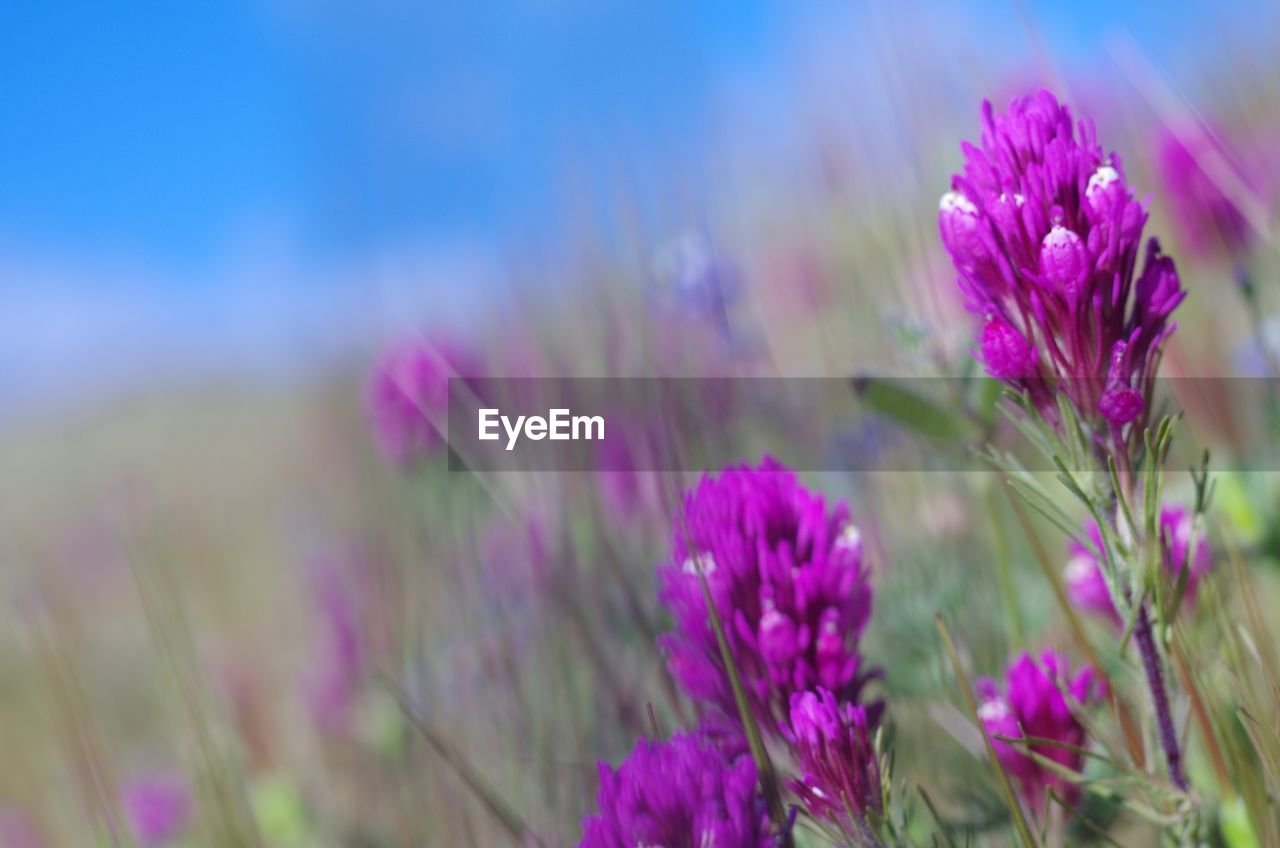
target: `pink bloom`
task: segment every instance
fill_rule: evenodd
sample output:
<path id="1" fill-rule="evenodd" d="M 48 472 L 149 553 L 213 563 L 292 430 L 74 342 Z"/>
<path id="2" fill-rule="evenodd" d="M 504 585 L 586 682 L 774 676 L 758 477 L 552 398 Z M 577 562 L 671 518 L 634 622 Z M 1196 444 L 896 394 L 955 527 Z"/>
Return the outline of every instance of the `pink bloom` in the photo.
<path id="1" fill-rule="evenodd" d="M 698 736 L 679 734 L 664 742 L 641 741 L 616 771 L 603 761 L 599 765 L 598 813 L 583 820 L 582 848 L 636 848 L 640 846 L 663 846 L 667 848 L 772 848 L 774 841 L 763 801 L 757 790 L 756 768 L 749 756 L 729 757 L 715 745 Z"/>
<path id="2" fill-rule="evenodd" d="M 728 715 L 738 714 L 699 580 L 703 573 L 756 716 L 765 732 L 778 733 L 787 720 L 791 695 L 822 685 L 843 702 L 857 703 L 862 687 L 871 675 L 859 650 L 859 639 L 871 614 L 872 590 L 862 556 L 861 538 L 843 502 L 829 507 L 824 497 L 803 487 L 792 472 L 767 456 L 758 467 L 733 467 L 716 476 L 704 475 L 696 488 L 686 494 L 683 508 L 674 521 L 673 558 L 661 573 L 661 602 L 675 619 L 675 631 L 661 638 L 673 672 L 690 696 L 717 706 Z"/>
<path id="3" fill-rule="evenodd" d="M 1150 406 L 1152 386 L 1164 341 L 1174 329 L 1170 316 L 1185 296 L 1171 260 L 1162 255 L 1154 238 L 1142 250 L 1142 232 L 1148 213 L 1127 186 L 1119 157 L 1102 150 L 1091 121 L 1074 122 L 1070 111 L 1045 90 L 1034 96 L 1015 99 L 1003 115 L 984 103 L 982 145 L 963 144 L 965 167 L 939 205 L 939 229 L 969 308 L 985 317 L 981 338 L 982 358 L 990 374 L 1027 392 L 1049 421 L 1058 420 L 1054 391 L 1064 389 L 1088 422 L 1119 426 L 1140 421 Z"/>
<path id="4" fill-rule="evenodd" d="M 1082 750 L 1087 744 L 1085 729 L 1073 712 L 1087 707 L 1105 694 L 1091 667 L 1085 666 L 1071 679 L 1067 658 L 1047 648 L 1037 661 L 1024 652 L 1009 666 L 1003 692 L 995 681 L 984 679 L 978 683 L 980 698 L 979 716 L 992 741 L 998 759 L 1035 815 L 1042 818 L 1046 809 L 1046 792 L 1050 787 L 1069 804 L 1075 804 L 1080 788 L 1024 753 L 1025 746 L 1002 741 L 997 736 L 1013 739 L 1028 737 L 1050 740 L 1071 747 L 1066 748 L 1034 743 L 1029 748 L 1038 755 L 1078 772 L 1085 764 Z"/>
<path id="5" fill-rule="evenodd" d="M 1166 128 L 1157 141 L 1156 162 L 1160 176 L 1166 187 L 1173 219 L 1182 243 L 1197 254 L 1204 255 L 1218 251 L 1238 255 L 1246 251 L 1257 236 L 1241 209 L 1245 196 L 1266 197 L 1270 185 L 1274 186 L 1274 175 L 1268 174 L 1265 161 L 1243 163 L 1237 155 L 1248 151 L 1230 150 L 1224 140 L 1225 136 L 1219 129 L 1198 124 L 1188 124 L 1175 130 Z"/>
<path id="6" fill-rule="evenodd" d="M 366 386 L 366 407 L 374 438 L 381 451 L 392 461 L 403 466 L 408 466 L 441 449 L 445 442 L 444 433 L 448 407 L 448 380 L 452 377 L 477 377 L 479 371 L 470 356 L 461 349 L 446 345 L 434 347 L 415 342 L 409 342 L 388 349 L 379 358 L 368 378 Z"/>
<path id="7" fill-rule="evenodd" d="M 1168 589 L 1172 592 L 1183 569 L 1189 569 L 1183 597 L 1183 605 L 1193 604 L 1199 581 L 1212 568 L 1212 557 L 1207 539 L 1202 533 L 1196 537 L 1194 551 L 1189 551 L 1194 518 L 1188 509 L 1178 506 L 1169 506 L 1161 511 L 1160 531 L 1164 555 L 1163 561 Z M 1063 573 L 1068 594 L 1074 604 L 1081 609 L 1109 619 L 1119 626 L 1124 625 L 1110 595 L 1099 563 L 1090 549 L 1073 540 L 1069 544 L 1070 557 Z M 1095 550 L 1101 551 L 1102 540 L 1096 523 L 1090 520 L 1084 527 Z"/>
<path id="8" fill-rule="evenodd" d="M 803 776 L 790 784 L 810 814 L 843 828 L 850 833 L 862 833 L 866 827 L 865 814 L 869 811 L 878 813 L 882 812 L 882 788 L 872 737 L 873 730 L 865 708 L 851 704 L 839 704 L 830 691 L 820 687 L 813 691 L 792 694 L 789 724 L 784 733 L 790 743 Z M 857 820 L 850 822 L 850 810 Z"/>
<path id="9" fill-rule="evenodd" d="M 1002 380 L 1017 381 L 1028 379 L 1035 375 L 1038 365 L 1038 355 L 1026 338 L 1003 319 L 993 316 L 984 326 L 981 342 L 983 358 L 990 375 Z"/>
<path id="10" fill-rule="evenodd" d="M 0 848 L 41 848 L 45 844 L 35 824 L 27 815 L 17 808 L 6 807 L 0 809 Z"/>
<path id="11" fill-rule="evenodd" d="M 194 814 L 194 801 L 185 778 L 178 774 L 163 772 L 155 772 L 137 777 L 127 783 L 122 791 L 122 802 L 126 818 L 136 841 L 144 848 L 163 845 L 175 839 L 191 824 Z"/>
<path id="12" fill-rule="evenodd" d="M 311 660 L 302 682 L 302 692 L 310 717 L 317 728 L 328 733 L 340 733 L 348 727 L 360 689 L 365 678 L 366 662 L 361 630 L 358 588 L 350 577 L 344 561 L 325 560 L 318 563 L 311 573 L 311 588 L 318 624 Z"/>

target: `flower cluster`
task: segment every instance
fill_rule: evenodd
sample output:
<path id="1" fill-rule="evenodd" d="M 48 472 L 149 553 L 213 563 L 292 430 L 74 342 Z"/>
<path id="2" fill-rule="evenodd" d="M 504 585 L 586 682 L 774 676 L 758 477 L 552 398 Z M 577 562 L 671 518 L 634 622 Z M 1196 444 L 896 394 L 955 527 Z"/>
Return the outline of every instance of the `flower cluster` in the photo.
<path id="1" fill-rule="evenodd" d="M 1184 604 L 1193 604 L 1199 580 L 1212 567 L 1212 558 L 1207 540 L 1203 535 L 1196 539 L 1192 550 L 1192 537 L 1195 516 L 1185 507 L 1168 505 L 1161 510 L 1159 530 L 1163 555 L 1163 566 L 1170 587 L 1176 586 L 1184 569 L 1188 572 L 1182 600 Z M 1084 526 L 1093 549 L 1073 540 L 1069 542 L 1070 557 L 1064 571 L 1067 592 L 1073 603 L 1081 609 L 1109 619 L 1118 626 L 1123 626 L 1123 621 L 1112 598 L 1095 552 L 1103 550 L 1103 543 L 1097 523 L 1091 520 Z"/>
<path id="2" fill-rule="evenodd" d="M 791 696 L 822 685 L 841 702 L 856 702 L 869 675 L 859 651 L 859 639 L 871 613 L 872 592 L 863 563 L 860 537 L 843 502 L 829 508 L 822 495 L 806 490 L 791 472 L 767 456 L 759 466 L 730 468 L 717 477 L 705 476 L 687 496 L 675 523 L 674 560 L 662 570 L 661 602 L 675 619 L 676 631 L 661 638 L 674 674 L 690 695 L 735 716 L 733 695 L 705 601 L 699 575 L 704 576 L 755 716 L 765 731 L 777 735 L 787 720 Z"/>
<path id="3" fill-rule="evenodd" d="M 638 846 L 663 846 L 667 848 L 706 848 L 710 846 L 765 848 L 774 844 L 764 804 L 757 791 L 756 768 L 748 755 L 730 759 L 715 745 L 694 735 L 679 734 L 660 744 L 643 739 L 616 771 L 602 761 L 599 766 L 598 814 L 584 819 L 581 848 L 634 848 Z"/>
<path id="4" fill-rule="evenodd" d="M 368 378 L 366 389 L 366 407 L 376 443 L 387 458 L 398 465 L 409 466 L 439 450 L 444 444 L 443 428 L 448 406 L 448 379 L 455 376 L 474 377 L 479 373 L 467 352 L 450 346 L 433 348 L 413 341 L 389 348 L 378 360 Z"/>
<path id="5" fill-rule="evenodd" d="M 840 704 L 830 691 L 820 688 L 815 691 L 795 694 L 791 700 L 789 727 L 785 731 L 803 773 L 803 778 L 791 781 L 791 788 L 802 801 L 810 814 L 850 831 L 863 831 L 867 828 L 866 813 L 882 813 L 883 804 L 879 770 L 866 709 L 849 703 Z M 851 814 L 858 821 L 849 821 Z"/>
<path id="6" fill-rule="evenodd" d="M 1044 650 L 1038 661 L 1025 651 L 1007 668 L 1004 692 L 992 679 L 982 679 L 978 685 L 981 700 L 979 716 L 1004 769 L 1015 782 L 1023 798 L 1038 817 L 1046 811 L 1046 792 L 1050 788 L 1069 804 L 1074 804 L 1079 792 L 1079 787 L 1025 753 L 1024 747 L 995 738 L 1019 739 L 1029 737 L 1054 741 L 1060 745 L 1031 744 L 1029 749 L 1040 756 L 1077 772 L 1083 765 L 1082 749 L 1087 741 L 1085 729 L 1074 713 L 1105 694 L 1091 667 L 1085 666 L 1072 679 L 1067 659 L 1053 650 Z"/>
<path id="7" fill-rule="evenodd" d="M 980 338 L 981 355 L 989 374 L 1027 392 L 1045 416 L 1056 421 L 1055 385 L 1063 388 L 1087 421 L 1121 426 L 1142 419 L 1150 409 L 1152 385 L 1164 341 L 1175 328 L 1169 317 L 1185 296 L 1172 260 L 1162 254 L 1155 238 L 1149 241 L 1140 273 L 1137 266 L 1147 212 L 1128 187 L 1120 159 L 1099 147 L 1091 120 L 1074 124 L 1070 111 L 1045 90 L 1032 97 L 1014 99 L 1005 115 L 984 104 L 982 146 L 964 144 L 965 166 L 940 204 L 939 223 L 942 240 L 952 259 L 968 307 L 985 318 Z"/>

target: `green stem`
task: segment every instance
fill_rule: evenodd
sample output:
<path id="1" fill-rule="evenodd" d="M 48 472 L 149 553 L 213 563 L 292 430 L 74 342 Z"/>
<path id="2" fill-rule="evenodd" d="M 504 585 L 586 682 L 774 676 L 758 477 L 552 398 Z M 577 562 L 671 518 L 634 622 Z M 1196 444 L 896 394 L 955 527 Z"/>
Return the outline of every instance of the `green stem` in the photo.
<path id="1" fill-rule="evenodd" d="M 791 848 L 793 842 L 788 824 L 786 811 L 778 787 L 777 778 L 749 701 L 702 568 L 699 563 L 697 571 L 702 592 L 708 611 L 710 620 L 727 674 L 751 753 L 756 766 L 762 790 L 771 819 L 776 827 L 782 848 Z"/>

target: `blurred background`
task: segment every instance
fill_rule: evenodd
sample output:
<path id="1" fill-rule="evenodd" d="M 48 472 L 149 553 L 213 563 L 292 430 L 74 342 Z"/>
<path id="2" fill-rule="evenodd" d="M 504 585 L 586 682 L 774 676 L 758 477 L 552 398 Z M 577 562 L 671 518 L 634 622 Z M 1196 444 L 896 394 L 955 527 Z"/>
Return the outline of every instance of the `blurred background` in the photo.
<path id="1" fill-rule="evenodd" d="M 551 845 L 573 844 L 594 796 L 596 759 L 617 759 L 647 727 L 646 703 L 667 727 L 683 720 L 651 643 L 664 624 L 653 595 L 653 566 L 668 554 L 668 505 L 694 475 L 466 475 L 389 446 L 371 393 L 386 351 L 422 343 L 465 376 L 741 374 L 842 377 L 859 371 L 947 377 L 964 371 L 971 332 L 936 234 L 937 201 L 960 162 L 959 140 L 978 138 L 980 105 L 1046 86 L 1097 123 L 1104 147 L 1119 151 L 1191 293 L 1168 362 L 1174 374 L 1257 375 L 1280 328 L 1265 321 L 1277 304 L 1273 204 L 1280 166 L 1280 9 L 1270 3 L 975 2 L 971 3 L 375 2 L 55 3 L 9 2 L 0 13 L 0 763 L 0 818 L 35 845 L 138 844 L 491 845 L 510 840 L 484 798 L 497 795 Z M 994 537 L 1024 569 L 1025 622 L 971 621 L 965 634 L 976 666 L 990 672 L 1049 603 L 1020 540 L 981 513 L 985 482 L 960 475 L 813 475 L 867 524 L 880 595 L 871 634 L 905 743 L 904 769 L 923 756 L 974 760 L 940 732 L 935 703 L 950 684 L 931 642 L 934 609 L 969 610 L 982 602 L 963 570 L 983 569 Z M 1179 208 L 1170 133 L 1211 176 Z M 777 422 L 741 422 L 745 461 L 767 448 Z M 883 445 L 883 433 L 813 433 L 834 450 Z M 1268 513 L 1239 507 L 1242 532 L 1265 537 Z M 426 717 L 418 734 L 394 697 L 399 691 Z M 952 784 L 937 796 L 983 806 Z"/>

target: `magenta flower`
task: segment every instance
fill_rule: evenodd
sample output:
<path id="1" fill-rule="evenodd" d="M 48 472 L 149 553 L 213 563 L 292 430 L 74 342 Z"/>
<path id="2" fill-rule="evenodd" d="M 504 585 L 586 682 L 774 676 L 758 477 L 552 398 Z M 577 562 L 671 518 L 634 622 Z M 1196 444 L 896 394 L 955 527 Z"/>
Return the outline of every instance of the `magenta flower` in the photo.
<path id="1" fill-rule="evenodd" d="M 843 502 L 829 508 L 823 496 L 803 488 L 793 473 L 768 456 L 758 467 L 732 467 L 717 477 L 704 475 L 695 489 L 686 493 L 684 505 L 674 522 L 673 559 L 661 572 L 661 603 L 675 618 L 675 631 L 661 638 L 671 669 L 689 695 L 736 717 L 735 703 L 697 574 L 704 574 L 754 713 L 765 732 L 778 734 L 787 721 L 791 695 L 821 686 L 831 691 L 839 701 L 856 703 L 869 674 L 857 645 L 871 612 L 872 590 L 863 563 L 860 537 Z"/>
<path id="2" fill-rule="evenodd" d="M 486 529 L 480 542 L 481 563 L 480 572 L 486 585 L 485 600 L 497 602 L 509 613 L 516 608 L 524 609 L 535 605 L 551 586 L 553 574 L 552 529 L 556 525 L 545 509 L 531 508 L 521 517 L 498 517 Z"/>
<path id="3" fill-rule="evenodd" d="M 810 814 L 838 826 L 851 833 L 867 833 L 866 813 L 881 814 L 883 805 L 879 769 L 873 744 L 871 726 L 865 708 L 851 704 L 839 704 L 830 691 L 819 687 L 816 691 L 792 694 L 789 727 L 784 731 L 804 776 L 791 782 L 791 787 Z M 850 821 L 850 811 L 857 821 Z"/>
<path id="4" fill-rule="evenodd" d="M 432 347 L 414 342 L 408 342 L 388 349 L 382 354 L 369 375 L 366 386 L 366 408 L 375 441 L 385 456 L 397 465 L 408 466 L 439 450 L 446 442 L 443 434 L 448 410 L 448 378 L 453 377 L 476 377 L 479 373 L 470 356 L 459 348 L 446 345 Z"/>
<path id="5" fill-rule="evenodd" d="M 163 845 L 178 837 L 192 822 L 194 814 L 194 800 L 185 779 L 176 773 L 155 772 L 137 777 L 126 784 L 122 791 L 122 803 L 127 821 L 136 842 L 144 848 Z"/>
<path id="6" fill-rule="evenodd" d="M 0 807 L 0 848 L 41 848 L 45 844 L 34 822 L 22 811 L 13 807 Z"/>
<path id="7" fill-rule="evenodd" d="M 302 681 L 302 694 L 311 719 L 318 729 L 327 733 L 339 733 L 348 728 L 365 675 L 365 659 L 361 636 L 357 588 L 338 562 L 325 561 L 318 564 L 311 574 L 311 588 L 318 618 L 318 626 L 310 664 Z"/>
<path id="8" fill-rule="evenodd" d="M 635 848 L 639 846 L 662 846 L 666 848 L 706 848 L 720 845 L 735 848 L 770 848 L 774 845 L 765 805 L 758 792 L 755 766 L 748 755 L 728 759 L 718 747 L 696 736 L 680 734 L 665 742 L 656 743 L 643 739 L 616 771 L 603 761 L 599 765 L 598 813 L 583 820 L 582 848 Z"/>
<path id="9" fill-rule="evenodd" d="M 595 453 L 597 470 L 595 474 L 596 488 L 605 507 L 603 511 L 608 519 L 617 523 L 619 528 L 634 527 L 652 505 L 660 502 L 658 476 L 649 469 L 652 465 L 644 438 L 650 427 L 638 427 L 636 432 L 611 437 L 598 443 Z"/>
<path id="10" fill-rule="evenodd" d="M 1105 695 L 1101 681 L 1095 679 L 1093 669 L 1086 665 L 1071 679 L 1067 658 L 1047 648 L 1037 661 L 1024 651 L 1008 668 L 1004 693 L 994 681 L 983 678 L 978 684 L 980 699 L 979 716 L 992 741 L 999 761 L 1037 817 L 1042 817 L 1046 809 L 1046 791 L 1051 788 L 1069 804 L 1074 805 L 1079 796 L 1079 787 L 1037 762 L 1022 750 L 1023 746 L 1000 741 L 997 736 L 1013 739 L 1028 737 L 1051 740 L 1083 750 L 1087 743 L 1085 730 L 1072 711 L 1086 708 Z M 1075 771 L 1082 770 L 1084 755 L 1078 750 L 1034 743 L 1030 749 L 1038 755 Z"/>
<path id="11" fill-rule="evenodd" d="M 1182 244 L 1197 254 L 1210 254 L 1217 250 L 1237 255 L 1247 250 L 1254 236 L 1252 228 L 1229 191 L 1258 192 L 1257 169 L 1242 168 L 1222 140 L 1224 136 L 1214 128 L 1198 125 L 1189 125 L 1177 131 L 1166 129 L 1157 141 L 1156 165 L 1169 197 L 1173 220 Z"/>
<path id="12" fill-rule="evenodd" d="M 1172 261 L 1161 254 L 1156 240 L 1149 241 L 1140 273 L 1137 264 L 1147 212 L 1127 187 L 1120 158 L 1098 146 L 1092 121 L 1073 122 L 1070 111 L 1046 91 L 1012 101 L 1007 114 L 998 114 L 984 102 L 982 147 L 964 144 L 965 167 L 939 205 L 940 236 L 952 259 L 968 308 L 982 315 L 981 357 L 991 375 L 1028 392 L 1042 413 L 1056 422 L 1055 385 L 1066 391 L 1087 420 L 1121 426 L 1140 419 L 1150 408 L 1151 390 L 1163 343 L 1175 327 L 1169 317 L 1185 295 Z"/>
<path id="13" fill-rule="evenodd" d="M 1178 505 L 1162 508 L 1160 527 L 1161 540 L 1164 553 L 1163 562 L 1170 590 L 1176 586 L 1183 569 L 1189 569 L 1182 601 L 1184 605 L 1193 604 L 1199 580 L 1212 566 L 1212 558 L 1206 536 L 1200 535 L 1195 541 L 1194 551 L 1189 551 L 1195 516 L 1187 509 Z M 1094 550 L 1073 540 L 1069 542 L 1070 557 L 1064 571 L 1067 592 L 1073 603 L 1081 609 L 1109 619 L 1118 626 L 1123 626 L 1123 621 L 1114 604 L 1094 552 L 1102 550 L 1102 540 L 1096 522 L 1090 520 L 1084 525 Z"/>

